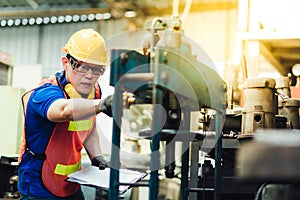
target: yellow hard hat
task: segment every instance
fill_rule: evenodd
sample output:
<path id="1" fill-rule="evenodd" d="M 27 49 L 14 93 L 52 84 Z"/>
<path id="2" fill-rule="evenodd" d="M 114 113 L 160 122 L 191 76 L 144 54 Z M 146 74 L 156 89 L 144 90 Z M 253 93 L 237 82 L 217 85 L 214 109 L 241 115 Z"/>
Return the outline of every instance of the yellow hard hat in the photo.
<path id="1" fill-rule="evenodd" d="M 107 63 L 106 47 L 105 44 L 103 37 L 97 32 L 92 29 L 83 29 L 76 32 L 72 35 L 68 41 L 68 42 L 62 49 L 63 52 L 69 54 L 76 59 L 80 61 L 98 65 L 106 65 Z"/>

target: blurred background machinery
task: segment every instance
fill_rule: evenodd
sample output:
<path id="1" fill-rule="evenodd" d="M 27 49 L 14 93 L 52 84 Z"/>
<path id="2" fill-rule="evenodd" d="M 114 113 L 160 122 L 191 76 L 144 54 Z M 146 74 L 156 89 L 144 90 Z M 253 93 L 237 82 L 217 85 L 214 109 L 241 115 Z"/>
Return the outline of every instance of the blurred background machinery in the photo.
<path id="1" fill-rule="evenodd" d="M 11 199 L 15 199 L 20 197 L 17 186 L 18 181 L 17 162 L 17 157 L 11 157 L 1 156 L 0 161 L 0 181 L 1 179 L 0 186 L 0 198 Z"/>

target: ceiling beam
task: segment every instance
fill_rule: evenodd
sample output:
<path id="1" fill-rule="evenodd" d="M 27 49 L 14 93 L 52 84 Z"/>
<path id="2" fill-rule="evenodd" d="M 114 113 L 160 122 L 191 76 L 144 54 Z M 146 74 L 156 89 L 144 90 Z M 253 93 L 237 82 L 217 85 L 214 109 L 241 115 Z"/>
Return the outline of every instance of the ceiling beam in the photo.
<path id="1" fill-rule="evenodd" d="M 282 66 L 283 64 L 287 70 L 289 70 L 290 73 L 291 71 L 292 66 L 296 64 L 296 63 L 300 63 L 299 60 L 288 60 L 282 59 L 281 62 Z"/>
<path id="2" fill-rule="evenodd" d="M 274 47 L 272 48 L 272 52 L 275 54 L 299 54 L 300 56 L 300 44 L 298 47 L 294 48 L 289 48 L 283 47 L 285 48 Z"/>
<path id="3" fill-rule="evenodd" d="M 281 59 L 281 63 L 284 60 L 291 60 L 293 62 L 299 62 L 300 60 L 300 46 L 298 46 L 298 48 L 279 47 L 273 47 L 272 50 L 272 54 L 276 57 Z"/>
<path id="4" fill-rule="evenodd" d="M 260 42 L 260 52 L 275 68 L 281 75 L 287 75 L 289 71 L 288 69 L 283 66 L 279 60 L 275 57 L 271 51 L 271 49 L 270 49 L 262 42 Z"/>
<path id="5" fill-rule="evenodd" d="M 275 57 L 283 59 L 292 60 L 296 60 L 300 61 L 300 54 L 298 53 L 299 54 L 284 52 L 280 52 L 282 53 L 272 53 L 274 56 Z"/>

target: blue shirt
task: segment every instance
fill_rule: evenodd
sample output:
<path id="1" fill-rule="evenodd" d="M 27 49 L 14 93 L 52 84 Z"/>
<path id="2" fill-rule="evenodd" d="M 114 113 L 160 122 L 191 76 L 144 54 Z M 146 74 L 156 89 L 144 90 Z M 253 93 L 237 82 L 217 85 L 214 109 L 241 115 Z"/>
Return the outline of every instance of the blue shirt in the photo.
<path id="1" fill-rule="evenodd" d="M 46 84 L 39 87 L 33 91 L 28 101 L 26 113 L 25 123 L 26 127 L 26 141 L 29 146 L 30 150 L 35 153 L 43 153 L 45 150 L 56 123 L 48 120 L 47 116 L 47 112 L 51 104 L 55 101 L 59 99 L 65 98 L 62 90 L 56 85 Z M 29 153 L 25 151 L 20 164 L 18 168 L 19 177 L 18 184 L 18 188 L 21 194 L 25 195 L 29 195 L 39 197 L 54 197 L 44 186 L 42 182 L 41 173 L 42 166 L 43 160 L 37 159 L 32 157 Z"/>

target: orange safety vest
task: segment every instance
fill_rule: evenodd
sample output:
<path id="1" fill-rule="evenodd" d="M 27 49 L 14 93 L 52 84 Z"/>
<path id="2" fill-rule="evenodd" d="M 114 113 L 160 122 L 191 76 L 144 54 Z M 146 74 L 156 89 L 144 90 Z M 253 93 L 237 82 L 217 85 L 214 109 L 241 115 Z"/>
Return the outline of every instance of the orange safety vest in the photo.
<path id="1" fill-rule="evenodd" d="M 72 195 L 76 193 L 81 185 L 65 181 L 67 179 L 67 175 L 81 169 L 81 151 L 83 147 L 83 143 L 92 131 L 96 120 L 96 115 L 88 119 L 77 121 L 69 121 L 56 123 L 56 125 L 49 140 L 47 147 L 44 153 L 45 154 L 41 174 L 43 183 L 48 190 L 54 195 L 60 197 L 64 197 Z M 26 130 L 25 125 L 22 134 L 22 142 L 20 150 L 19 161 L 20 163 L 22 155 L 27 149 L 25 135 Z M 29 97 L 33 90 L 24 95 L 23 99 L 24 115 L 25 113 Z M 57 85 L 57 81 L 52 77 L 49 79 L 43 80 L 41 85 L 46 83 L 50 83 L 53 85 Z M 95 97 L 100 99 L 101 95 L 100 85 L 96 84 L 95 89 Z M 69 95 L 65 93 L 66 99 Z"/>

